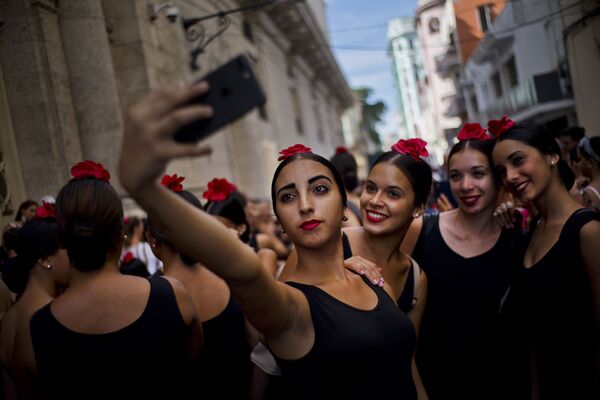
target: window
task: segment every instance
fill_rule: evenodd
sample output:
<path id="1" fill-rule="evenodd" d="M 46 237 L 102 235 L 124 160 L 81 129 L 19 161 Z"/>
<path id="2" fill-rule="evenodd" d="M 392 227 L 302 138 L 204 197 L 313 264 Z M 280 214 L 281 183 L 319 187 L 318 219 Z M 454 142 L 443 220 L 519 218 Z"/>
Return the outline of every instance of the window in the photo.
<path id="1" fill-rule="evenodd" d="M 302 135 L 304 133 L 300 103 L 299 97 L 296 88 L 292 87 L 290 90 L 290 94 L 294 115 L 294 120 L 297 133 Z"/>
<path id="2" fill-rule="evenodd" d="M 492 84 L 496 97 L 501 97 L 503 93 L 502 88 L 500 76 L 499 72 L 497 72 L 491 77 Z"/>
<path id="3" fill-rule="evenodd" d="M 479 112 L 476 95 L 474 94 L 468 99 L 470 100 L 471 108 L 474 114 L 478 114 Z"/>
<path id="4" fill-rule="evenodd" d="M 439 32 L 440 28 L 440 23 L 438 18 L 433 18 L 429 20 L 429 32 L 431 33 L 435 33 Z"/>
<path id="5" fill-rule="evenodd" d="M 508 79 L 508 83 L 511 88 L 512 88 L 518 85 L 518 77 L 515 60 L 512 56 L 505 64 L 506 75 Z"/>
<path id="6" fill-rule="evenodd" d="M 491 5 L 483 5 L 478 7 L 477 6 L 477 10 L 479 21 L 480 27 L 482 32 L 488 32 L 491 26 L 493 21 L 491 9 Z"/>
<path id="7" fill-rule="evenodd" d="M 243 20 L 242 28 L 245 38 L 251 42 L 255 41 L 253 39 L 252 25 L 246 20 Z"/>

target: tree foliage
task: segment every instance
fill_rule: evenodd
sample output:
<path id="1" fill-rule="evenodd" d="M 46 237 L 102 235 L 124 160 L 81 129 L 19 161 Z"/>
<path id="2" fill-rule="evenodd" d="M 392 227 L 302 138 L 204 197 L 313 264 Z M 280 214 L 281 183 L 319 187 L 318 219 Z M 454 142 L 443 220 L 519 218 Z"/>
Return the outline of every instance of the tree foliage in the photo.
<path id="1" fill-rule="evenodd" d="M 352 90 L 354 92 L 362 103 L 362 115 L 361 130 L 369 135 L 369 137 L 376 145 L 381 145 L 381 141 L 379 133 L 377 132 L 376 125 L 382 121 L 382 117 L 387 108 L 384 102 L 380 100 L 371 103 L 369 97 L 372 95 L 373 89 L 366 87 L 361 87 Z"/>

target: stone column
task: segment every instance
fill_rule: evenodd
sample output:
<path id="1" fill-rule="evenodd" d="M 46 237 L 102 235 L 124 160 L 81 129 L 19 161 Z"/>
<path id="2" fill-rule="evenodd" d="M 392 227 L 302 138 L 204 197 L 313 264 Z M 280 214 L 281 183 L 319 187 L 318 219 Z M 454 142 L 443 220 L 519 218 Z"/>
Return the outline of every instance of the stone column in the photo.
<path id="1" fill-rule="evenodd" d="M 14 191 L 13 204 L 17 204 L 27 198 L 38 200 L 45 195 L 55 195 L 69 177 L 69 167 L 75 162 L 81 160 L 81 151 L 62 46 L 58 29 L 56 1 L 41 0 L 36 2 L 18 1 L 0 1 L 0 15 L 2 19 L 0 30 L 0 68 L 3 78 L 8 113 L 0 115 L 3 120 L 0 129 L 2 148 L 10 157 L 5 158 L 7 175 L 11 187 L 23 186 L 24 190 Z M 7 146 L 8 142 L 14 142 L 14 146 Z"/>
<path id="2" fill-rule="evenodd" d="M 61 0 L 59 7 L 59 24 L 74 105 L 79 129 L 83 158 L 101 162 L 113 176 L 112 183 L 116 184 L 117 164 L 123 126 L 116 81 L 101 1 L 96 0 Z"/>

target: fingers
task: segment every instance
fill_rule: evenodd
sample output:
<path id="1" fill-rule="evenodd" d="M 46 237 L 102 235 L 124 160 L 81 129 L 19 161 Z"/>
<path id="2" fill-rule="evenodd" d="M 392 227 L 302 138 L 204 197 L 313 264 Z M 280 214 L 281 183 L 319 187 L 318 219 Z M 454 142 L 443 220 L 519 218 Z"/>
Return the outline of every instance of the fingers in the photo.
<path id="1" fill-rule="evenodd" d="M 375 264 L 370 261 L 365 259 L 361 257 L 356 256 L 348 259 L 344 261 L 345 267 L 364 276 L 375 285 L 384 286 L 384 280 L 382 274 L 382 270 Z"/>
<path id="2" fill-rule="evenodd" d="M 161 160 L 169 160 L 174 158 L 189 157 L 195 157 L 204 156 L 208 155 L 212 153 L 212 149 L 208 146 L 199 146 L 194 143 L 182 144 L 174 142 L 168 142 L 163 144 L 157 152 L 156 157 Z"/>
<path id="3" fill-rule="evenodd" d="M 209 86 L 207 82 L 201 82 L 193 86 L 168 90 L 159 90 L 151 92 L 147 99 L 149 104 L 147 108 L 148 112 L 155 116 L 163 116 L 175 109 L 197 97 L 209 91 Z"/>
<path id="4" fill-rule="evenodd" d="M 182 107 L 171 112 L 164 116 L 157 124 L 157 130 L 160 136 L 171 138 L 178 129 L 197 120 L 209 118 L 213 116 L 213 111 L 211 107 L 203 105 L 196 105 L 192 106 L 188 106 Z"/>
<path id="5" fill-rule="evenodd" d="M 496 222 L 503 228 L 510 229 L 514 227 L 514 217 L 513 213 L 514 211 L 514 207 L 511 202 L 505 202 L 496 208 L 493 215 Z"/>

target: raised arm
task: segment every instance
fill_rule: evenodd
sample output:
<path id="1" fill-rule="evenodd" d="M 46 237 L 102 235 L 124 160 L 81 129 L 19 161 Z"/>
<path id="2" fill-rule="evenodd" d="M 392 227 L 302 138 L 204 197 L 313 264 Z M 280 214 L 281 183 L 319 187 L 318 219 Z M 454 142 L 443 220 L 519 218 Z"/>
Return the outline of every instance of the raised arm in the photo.
<path id="1" fill-rule="evenodd" d="M 292 289 L 275 281 L 262 265 L 261 261 L 254 251 L 236 238 L 216 219 L 192 206 L 158 183 L 157 179 L 170 159 L 207 154 L 207 149 L 191 144 L 178 144 L 173 139 L 173 134 L 180 127 L 195 120 L 211 117 L 213 111 L 208 107 L 200 105 L 182 106 L 189 100 L 206 92 L 208 88 L 205 83 L 191 88 L 152 92 L 131 108 L 126 116 L 119 170 L 122 185 L 147 212 L 149 216 L 177 246 L 180 251 L 198 260 L 227 282 L 251 323 L 267 337 L 277 337 L 294 327 L 299 302 L 303 301 Z"/>

